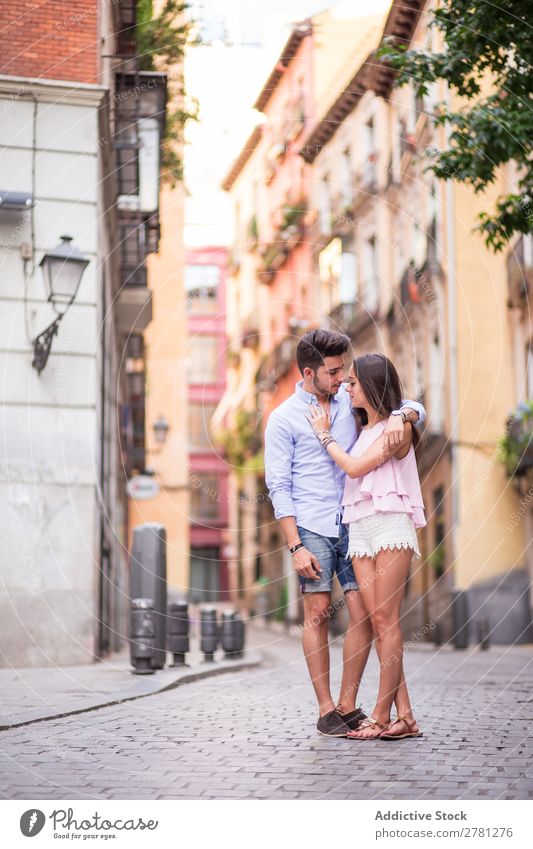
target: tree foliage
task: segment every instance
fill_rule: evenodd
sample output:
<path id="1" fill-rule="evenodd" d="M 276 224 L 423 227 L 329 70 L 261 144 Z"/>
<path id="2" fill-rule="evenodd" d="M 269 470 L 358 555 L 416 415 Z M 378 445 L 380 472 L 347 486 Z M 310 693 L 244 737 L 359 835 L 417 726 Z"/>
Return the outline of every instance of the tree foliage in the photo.
<path id="1" fill-rule="evenodd" d="M 141 70 L 164 71 L 175 77 L 172 93 L 175 102 L 170 101 L 167 106 L 164 136 L 162 142 L 161 180 L 172 186 L 183 179 L 183 164 L 178 148 L 183 139 L 183 132 L 187 120 L 196 120 L 198 113 L 197 104 L 187 101 L 183 79 L 182 66 L 186 47 L 196 43 L 191 20 L 187 15 L 189 4 L 180 0 L 165 0 L 158 16 L 153 17 L 153 0 L 138 0 L 136 32 L 138 52 Z"/>
<path id="2" fill-rule="evenodd" d="M 449 149 L 429 151 L 430 168 L 438 178 L 462 181 L 472 186 L 475 192 L 482 192 L 496 179 L 499 167 L 513 160 L 518 167 L 518 192 L 499 196 L 495 208 L 480 214 L 478 228 L 488 245 L 496 252 L 505 247 L 514 233 L 531 233 L 533 222 L 532 108 L 533 104 L 533 7 L 530 0 L 442 0 L 438 8 L 429 11 L 429 27 L 437 27 L 443 38 L 443 51 L 433 53 L 425 49 L 410 49 L 387 38 L 378 55 L 398 72 L 394 83 L 399 86 L 412 82 L 419 97 L 426 95 L 430 84 L 438 80 L 446 80 L 454 93 L 460 97 L 459 105 L 453 108 L 441 101 L 435 109 L 434 119 L 437 124 L 449 125 Z"/>

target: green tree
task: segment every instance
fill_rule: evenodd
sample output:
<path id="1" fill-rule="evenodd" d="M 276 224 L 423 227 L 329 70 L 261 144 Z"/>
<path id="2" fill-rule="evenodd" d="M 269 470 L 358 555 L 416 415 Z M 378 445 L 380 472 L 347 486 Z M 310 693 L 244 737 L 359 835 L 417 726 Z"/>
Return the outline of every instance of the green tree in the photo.
<path id="1" fill-rule="evenodd" d="M 178 103 L 170 101 L 167 106 L 164 136 L 162 142 L 161 180 L 172 186 L 183 179 L 183 163 L 177 149 L 178 143 L 182 141 L 185 124 L 189 120 L 198 120 L 198 105 L 193 102 L 188 102 L 183 81 L 182 64 L 186 48 L 198 43 L 193 33 L 193 24 L 188 14 L 189 4 L 180 0 L 166 0 L 157 17 L 153 18 L 153 0 L 138 0 L 137 7 L 136 39 L 141 70 L 169 72 L 169 77 L 177 74 L 177 83 L 173 87 L 172 93 Z"/>
<path id="2" fill-rule="evenodd" d="M 481 192 L 496 179 L 498 167 L 513 160 L 519 168 L 519 192 L 499 196 L 494 209 L 481 212 L 477 229 L 483 234 L 486 244 L 497 252 L 504 248 L 514 233 L 530 233 L 533 228 L 533 172 L 532 143 L 533 67 L 532 6 L 530 0 L 442 0 L 438 8 L 429 11 L 429 26 L 439 29 L 444 39 L 443 51 L 434 53 L 397 44 L 389 36 L 377 55 L 397 71 L 395 84 L 401 86 L 411 81 L 420 97 L 428 93 L 428 85 L 437 80 L 446 80 L 453 92 L 461 98 L 460 105 L 455 111 L 443 103 L 438 103 L 434 116 L 435 123 L 450 127 L 449 149 L 429 151 L 430 169 L 440 179 L 453 179 L 471 185 L 476 193 Z"/>

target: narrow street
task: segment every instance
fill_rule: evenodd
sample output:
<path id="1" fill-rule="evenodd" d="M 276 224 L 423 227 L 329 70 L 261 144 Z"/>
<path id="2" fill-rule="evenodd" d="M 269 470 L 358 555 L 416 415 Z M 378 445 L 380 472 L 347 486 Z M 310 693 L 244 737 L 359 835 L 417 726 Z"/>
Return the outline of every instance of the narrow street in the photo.
<path id="1" fill-rule="evenodd" d="M 533 748 L 530 731 L 532 718 L 533 653 L 531 647 L 495 647 L 484 653 L 475 648 L 464 652 L 423 646 L 408 650 L 406 667 L 417 718 L 425 734 L 420 740 L 361 742 L 324 738 L 315 733 L 316 711 L 298 639 L 256 628 L 251 631 L 249 643 L 261 649 L 265 660 L 259 669 L 220 675 L 128 703 L 2 732 L 0 780 L 2 798 L 128 799 L 254 798 L 313 799 L 525 799 L 533 797 Z M 370 709 L 377 678 L 377 665 L 373 654 L 366 674 L 361 698 L 364 708 Z M 342 649 L 337 643 L 332 650 L 333 680 L 338 683 Z"/>

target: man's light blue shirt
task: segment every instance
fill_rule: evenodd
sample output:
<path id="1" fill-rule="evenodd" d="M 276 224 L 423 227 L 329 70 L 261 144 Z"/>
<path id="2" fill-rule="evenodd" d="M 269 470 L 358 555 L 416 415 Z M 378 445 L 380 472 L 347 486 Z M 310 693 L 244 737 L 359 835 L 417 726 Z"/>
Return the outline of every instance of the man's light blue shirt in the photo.
<path id="1" fill-rule="evenodd" d="M 318 440 L 306 416 L 309 404 L 318 404 L 317 396 L 304 390 L 301 380 L 295 387 L 295 392 L 270 414 L 265 433 L 265 478 L 276 519 L 291 516 L 295 516 L 297 525 L 324 536 L 339 537 L 342 512 L 341 503 L 344 490 L 345 474 L 334 462 Z M 330 404 L 331 433 L 346 452 L 350 451 L 357 438 L 356 422 L 352 413 L 351 400 L 343 383 L 337 394 L 332 397 Z M 419 413 L 419 424 L 425 420 L 425 409 L 420 403 L 409 400 L 402 403 Z"/>

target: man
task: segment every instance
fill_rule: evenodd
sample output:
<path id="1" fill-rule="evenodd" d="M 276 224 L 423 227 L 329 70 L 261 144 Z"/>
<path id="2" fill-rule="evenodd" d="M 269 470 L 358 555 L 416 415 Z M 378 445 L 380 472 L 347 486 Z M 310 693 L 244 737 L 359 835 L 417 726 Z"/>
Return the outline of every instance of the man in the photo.
<path id="1" fill-rule="evenodd" d="M 342 524 L 342 502 L 345 474 L 334 463 L 318 441 L 305 415 L 310 403 L 318 404 L 330 414 L 332 433 L 345 452 L 351 449 L 357 436 L 350 401 L 343 384 L 346 354 L 351 342 L 343 333 L 319 329 L 306 333 L 299 341 L 296 352 L 297 363 L 303 379 L 296 384 L 294 394 L 273 411 L 268 420 L 265 435 L 265 466 L 266 480 L 275 513 L 292 556 L 295 570 L 299 577 L 304 606 L 303 649 L 319 708 L 318 731 L 327 736 L 344 737 L 350 729 L 356 729 L 366 715 L 355 706 L 359 685 L 372 643 L 372 629 L 361 600 L 351 562 L 347 560 L 348 528 Z M 349 619 L 343 650 L 343 672 L 339 699 L 336 705 L 330 692 L 328 627 L 332 582 L 335 573 L 344 592 Z M 391 415 L 385 430 L 386 442 L 391 447 L 402 442 L 405 421 L 424 421 L 425 411 L 421 404 L 409 401 Z"/>

